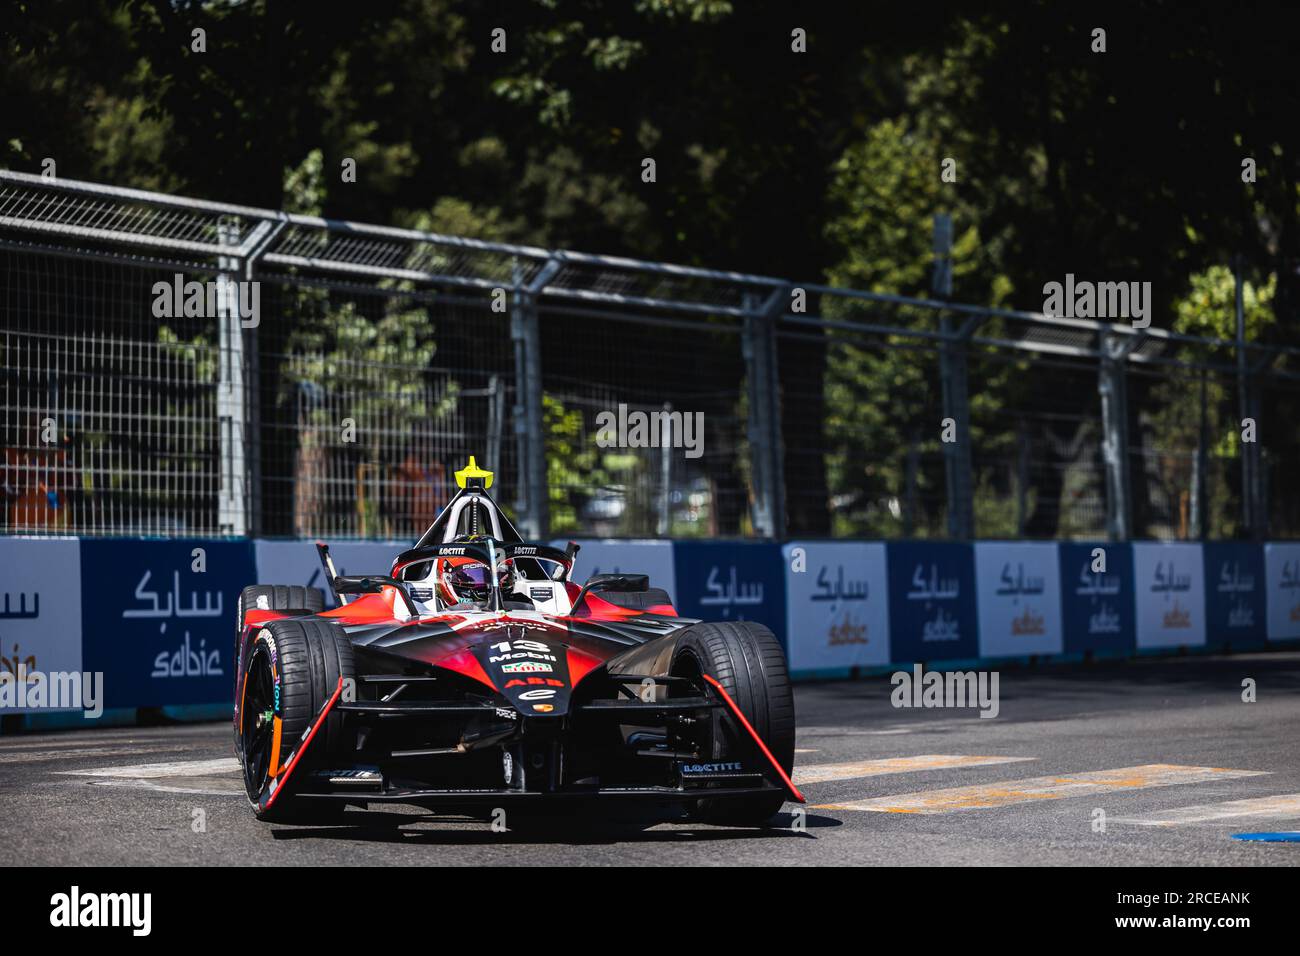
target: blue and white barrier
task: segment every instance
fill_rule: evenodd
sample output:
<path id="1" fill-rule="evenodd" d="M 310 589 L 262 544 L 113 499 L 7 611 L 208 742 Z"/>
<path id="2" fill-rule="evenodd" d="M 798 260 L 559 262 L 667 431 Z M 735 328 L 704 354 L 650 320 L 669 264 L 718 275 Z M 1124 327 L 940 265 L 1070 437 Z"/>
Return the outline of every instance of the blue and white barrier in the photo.
<path id="1" fill-rule="evenodd" d="M 1300 543 L 928 542 L 799 541 L 773 542 L 586 540 L 579 556 L 575 580 L 603 571 L 643 571 L 669 592 L 681 614 L 713 620 L 758 620 L 782 638 L 795 676 L 832 676 L 913 664 L 1018 659 L 1071 660 L 1193 650 L 1247 649 L 1300 639 Z M 211 715 L 227 703 L 232 685 L 233 614 L 240 590 L 249 582 L 321 585 L 320 570 L 311 541 L 227 541 L 194 539 L 0 538 L 0 669 L 12 672 L 102 672 L 107 711 L 153 708 Z M 405 542 L 341 542 L 332 549 L 341 571 L 385 571 Z M 0 702 L 0 715 L 32 711 Z"/>

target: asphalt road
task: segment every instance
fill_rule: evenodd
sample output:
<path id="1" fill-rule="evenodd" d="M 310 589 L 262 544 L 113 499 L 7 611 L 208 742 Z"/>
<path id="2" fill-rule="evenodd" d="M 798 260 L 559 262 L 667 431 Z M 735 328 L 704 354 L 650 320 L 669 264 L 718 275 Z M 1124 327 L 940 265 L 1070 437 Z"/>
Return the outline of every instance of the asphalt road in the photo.
<path id="1" fill-rule="evenodd" d="M 97 730 L 0 737 L 0 864 L 308 864 L 473 864 L 1022 865 L 1297 865 L 1300 843 L 1242 843 L 1232 833 L 1300 830 L 1300 652 L 1000 671 L 1000 714 L 988 720 L 973 710 L 894 709 L 887 678 L 797 686 L 799 733 L 796 776 L 809 800 L 805 818 L 787 813 L 768 829 L 748 830 L 662 823 L 648 827 L 616 825 L 589 818 L 557 821 L 554 831 L 496 833 L 484 820 L 434 818 L 418 810 L 349 811 L 347 825 L 327 828 L 272 827 L 255 821 L 244 799 L 232 757 L 230 728 L 224 724 Z M 1257 702 L 1242 702 L 1244 678 L 1256 681 Z"/>

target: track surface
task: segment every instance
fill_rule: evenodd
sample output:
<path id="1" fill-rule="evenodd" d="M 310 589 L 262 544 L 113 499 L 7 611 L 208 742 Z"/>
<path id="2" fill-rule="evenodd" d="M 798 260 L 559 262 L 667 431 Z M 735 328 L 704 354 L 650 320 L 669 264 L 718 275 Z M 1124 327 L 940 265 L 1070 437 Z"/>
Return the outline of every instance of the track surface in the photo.
<path id="1" fill-rule="evenodd" d="M 1018 865 L 1300 865 L 1300 844 L 1244 843 L 1231 833 L 1300 829 L 1300 652 L 1056 669 L 1002 669 L 1001 714 L 984 720 L 975 711 L 894 709 L 887 678 L 796 687 L 800 731 L 795 770 L 809 803 L 802 829 L 788 812 L 767 830 L 742 830 L 663 823 L 649 827 L 615 826 L 596 820 L 561 821 L 543 833 L 496 832 L 483 820 L 433 818 L 416 809 L 349 811 L 346 826 L 323 828 L 270 827 L 254 821 L 236 775 L 228 724 L 94 730 L 0 738 L 0 864 L 309 864 L 479 864 Z M 1257 681 L 1257 703 L 1241 702 L 1243 678 Z M 1104 833 L 1095 830 L 1099 810 L 1106 817 Z"/>

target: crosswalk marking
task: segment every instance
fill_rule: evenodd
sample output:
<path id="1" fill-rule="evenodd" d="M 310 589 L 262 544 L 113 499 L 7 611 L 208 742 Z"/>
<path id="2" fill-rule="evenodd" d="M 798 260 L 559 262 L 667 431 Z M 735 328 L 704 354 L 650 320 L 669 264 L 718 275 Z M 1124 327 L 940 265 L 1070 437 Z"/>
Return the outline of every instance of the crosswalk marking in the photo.
<path id="1" fill-rule="evenodd" d="M 831 764 L 796 767 L 793 778 L 796 785 L 803 785 L 897 773 L 947 768 L 984 766 L 1037 759 L 1025 757 L 959 755 L 930 755 L 886 758 Z"/>
<path id="2" fill-rule="evenodd" d="M 237 760 L 233 756 L 224 758 L 190 761 L 181 761 L 65 771 L 57 772 L 66 775 L 101 777 L 148 778 L 218 775 L 237 772 L 239 768 Z"/>
<path id="3" fill-rule="evenodd" d="M 1150 764 L 1107 770 L 1072 774 L 1043 776 L 988 784 L 916 792 L 843 803 L 819 805 L 818 809 L 925 814 L 932 814 L 963 810 L 992 808 L 1027 802 L 1093 794 L 1262 775 L 1266 772 L 1207 767 Z"/>
<path id="4" fill-rule="evenodd" d="M 1244 817 L 1281 818 L 1300 818 L 1300 794 L 1285 794 L 1266 797 L 1231 801 L 1215 804 L 1190 806 L 1166 810 L 1132 818 L 1112 818 L 1110 822 L 1161 827 L 1239 819 Z"/>

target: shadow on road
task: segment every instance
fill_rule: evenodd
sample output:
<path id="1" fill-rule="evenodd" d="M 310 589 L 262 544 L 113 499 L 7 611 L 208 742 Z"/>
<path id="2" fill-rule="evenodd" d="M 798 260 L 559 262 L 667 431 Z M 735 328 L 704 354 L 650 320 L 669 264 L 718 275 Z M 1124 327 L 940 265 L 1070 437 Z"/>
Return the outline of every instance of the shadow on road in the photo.
<path id="1" fill-rule="evenodd" d="M 677 843 L 699 841 L 773 840 L 793 838 L 816 839 L 811 830 L 842 826 L 841 820 L 817 814 L 804 814 L 802 829 L 795 829 L 795 813 L 781 813 L 764 827 L 750 828 L 690 825 L 661 830 L 651 828 L 670 820 L 657 819 L 641 823 L 601 820 L 588 820 L 565 816 L 529 818 L 526 826 L 499 831 L 490 829 L 491 818 L 348 810 L 345 824 L 314 827 L 276 827 L 272 834 L 275 840 L 335 840 L 412 845 L 476 846 L 489 845 L 611 845 L 625 843 Z M 428 829 L 421 826 L 431 823 L 467 825 L 464 829 Z"/>

